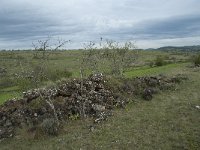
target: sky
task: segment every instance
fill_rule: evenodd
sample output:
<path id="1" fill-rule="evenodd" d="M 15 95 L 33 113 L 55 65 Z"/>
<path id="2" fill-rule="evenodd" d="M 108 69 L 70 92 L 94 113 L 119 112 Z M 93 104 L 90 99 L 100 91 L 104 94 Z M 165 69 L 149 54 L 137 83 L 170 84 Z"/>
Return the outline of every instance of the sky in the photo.
<path id="1" fill-rule="evenodd" d="M 100 38 L 112 40 L 119 42 L 133 41 L 138 48 L 154 48 L 166 46 L 200 45 L 200 0 L 0 0 L 0 49 L 21 49 L 32 48 L 32 42 L 36 42 L 38 40 L 43 40 L 50 36 L 53 38 L 60 38 L 66 40 L 72 41 L 64 47 L 68 48 L 82 48 L 84 43 L 91 41 L 98 42 Z"/>

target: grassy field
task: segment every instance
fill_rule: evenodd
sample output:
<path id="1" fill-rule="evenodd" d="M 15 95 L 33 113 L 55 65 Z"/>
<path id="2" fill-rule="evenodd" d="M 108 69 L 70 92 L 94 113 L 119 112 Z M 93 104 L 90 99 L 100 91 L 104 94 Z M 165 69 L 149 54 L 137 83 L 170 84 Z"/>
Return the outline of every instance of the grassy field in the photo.
<path id="1" fill-rule="evenodd" d="M 14 75 L 17 74 L 27 74 L 32 71 L 36 71 L 36 73 L 39 67 L 40 67 L 42 63 L 40 59 L 35 59 L 33 58 L 34 54 L 32 51 L 0 51 L 0 69 L 2 68 L 6 68 L 6 73 L 4 76 L 0 76 L 0 104 L 1 104 L 5 101 L 14 97 L 19 97 L 22 92 L 27 90 L 31 88 L 35 88 L 36 87 L 32 84 L 35 82 L 31 82 L 22 77 L 18 78 Z M 48 61 L 44 62 L 46 63 L 45 74 L 49 75 L 48 76 L 48 79 L 43 82 L 39 83 L 39 86 L 44 86 L 48 84 L 50 82 L 58 80 L 61 78 L 67 78 L 67 72 L 72 73 L 72 77 L 77 77 L 80 64 L 80 59 L 82 55 L 82 51 L 57 51 L 55 52 L 50 52 L 49 55 Z"/>
<path id="2" fill-rule="evenodd" d="M 167 74 L 168 72 L 172 72 L 172 71 L 177 69 L 183 66 L 185 66 L 189 64 L 187 63 L 173 63 L 175 64 L 170 64 L 162 66 L 156 67 L 152 67 L 154 68 L 147 66 L 138 68 L 128 71 L 124 73 L 126 75 L 124 76 L 130 78 L 134 77 L 149 76 L 163 74 Z"/>
<path id="3" fill-rule="evenodd" d="M 18 96 L 19 97 L 22 92 L 32 88 L 36 88 L 35 81 L 33 81 L 24 77 L 18 78 L 17 79 L 16 74 L 22 75 L 25 74 L 29 75 L 33 71 L 37 73 L 40 68 L 44 62 L 42 59 L 38 59 L 34 58 L 34 51 L 0 51 L 0 69 L 5 67 L 7 72 L 4 76 L 0 76 L 0 104 L 1 104 L 8 99 Z M 129 67 L 125 69 L 124 76 L 127 77 L 131 77 L 148 75 L 152 75 L 161 73 L 165 73 L 169 70 L 178 68 L 180 66 L 185 65 L 184 62 L 187 62 L 190 57 L 190 55 L 183 53 L 166 52 L 154 51 L 139 51 L 135 52 L 133 51 L 129 53 L 135 53 L 133 60 Z M 54 82 L 63 78 L 69 78 L 80 77 L 80 67 L 82 63 L 82 58 L 85 52 L 80 50 L 69 51 L 61 51 L 47 52 L 48 59 L 45 63 L 44 74 L 47 76 L 45 80 L 40 80 L 37 86 L 42 87 L 40 86 L 45 86 L 52 82 Z M 157 67 L 153 68 L 149 67 L 149 63 L 154 61 L 157 56 L 162 56 L 164 60 L 171 63 L 165 66 Z M 103 67 L 100 68 L 108 68 L 108 62 L 102 63 L 100 60 L 99 64 Z M 68 76 L 69 73 L 72 76 Z"/>
<path id="4" fill-rule="evenodd" d="M 171 69 L 168 70 L 168 75 L 172 75 L 180 73 L 188 74 L 189 79 L 178 85 L 175 91 L 166 91 L 156 95 L 155 96 L 152 101 L 144 101 L 140 99 L 135 99 L 134 103 L 130 103 L 125 109 L 116 109 L 112 117 L 110 117 L 107 121 L 97 125 L 93 131 L 89 130 L 90 120 L 77 120 L 66 123 L 65 132 L 57 137 L 44 137 L 38 140 L 31 139 L 30 135 L 24 134 L 15 138 L 3 141 L 0 144 L 0 150 L 9 149 L 9 150 L 16 149 L 31 149 L 29 150 L 44 149 L 52 150 L 59 149 L 125 149 L 164 149 L 168 150 L 175 149 L 188 149 L 197 150 L 200 146 L 200 129 L 199 125 L 200 119 L 200 110 L 194 107 L 200 105 L 200 96 L 199 92 L 200 86 L 200 69 L 194 68 L 190 68 L 185 64 L 179 64 L 174 67 L 168 66 L 164 66 Z M 159 73 L 162 73 L 163 69 L 159 69 Z"/>

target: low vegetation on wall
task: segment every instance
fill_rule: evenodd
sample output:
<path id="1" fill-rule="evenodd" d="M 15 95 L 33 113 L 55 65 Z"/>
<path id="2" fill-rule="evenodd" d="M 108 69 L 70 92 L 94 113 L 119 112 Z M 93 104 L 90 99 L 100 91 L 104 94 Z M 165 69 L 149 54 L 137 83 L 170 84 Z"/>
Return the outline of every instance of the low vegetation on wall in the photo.
<path id="1" fill-rule="evenodd" d="M 187 79 L 187 77 L 180 75 L 169 78 L 164 76 L 152 77 L 145 77 L 130 79 L 125 79 L 121 78 L 115 79 L 115 81 L 105 77 L 101 74 L 95 74 L 90 76 L 86 79 L 75 79 L 67 82 L 65 81 L 61 81 L 52 87 L 50 88 L 34 89 L 23 93 L 23 98 L 19 99 L 13 99 L 6 102 L 0 106 L 0 115 L 2 119 L 0 122 L 0 138 L 6 138 L 11 137 L 16 135 L 16 129 L 20 127 L 24 128 L 28 127 L 34 134 L 38 133 L 38 130 L 47 134 L 52 135 L 57 135 L 62 129 L 62 123 L 72 119 L 84 118 L 89 117 L 93 118 L 94 123 L 98 123 L 102 121 L 108 119 L 106 118 L 112 114 L 112 109 L 116 107 L 124 108 L 126 104 L 135 100 L 131 97 L 139 96 L 142 97 L 146 100 L 151 100 L 154 94 L 158 93 L 163 90 L 175 90 L 176 83 L 179 83 L 183 80 Z"/>

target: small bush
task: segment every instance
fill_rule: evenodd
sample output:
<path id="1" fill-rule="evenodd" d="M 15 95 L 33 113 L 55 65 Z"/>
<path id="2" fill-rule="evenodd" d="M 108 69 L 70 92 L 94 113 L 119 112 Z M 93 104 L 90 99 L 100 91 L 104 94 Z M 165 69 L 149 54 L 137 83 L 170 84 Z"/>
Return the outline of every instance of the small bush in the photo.
<path id="1" fill-rule="evenodd" d="M 46 73 L 49 79 L 53 81 L 55 81 L 63 77 L 66 78 L 68 78 L 72 76 L 72 72 L 69 71 L 65 69 L 61 70 L 62 69 L 52 69 L 50 68 L 47 73 Z"/>
<path id="2" fill-rule="evenodd" d="M 155 65 L 158 66 L 163 66 L 165 63 L 163 57 L 159 56 L 157 56 L 155 61 Z"/>
<path id="3" fill-rule="evenodd" d="M 38 99 L 33 100 L 29 103 L 27 104 L 29 108 L 30 107 L 32 109 L 40 109 L 45 106 L 46 102 L 41 98 L 36 98 Z"/>
<path id="4" fill-rule="evenodd" d="M 193 57 L 195 58 L 192 59 L 195 66 L 200 66 L 200 54 L 197 55 Z"/>
<path id="5" fill-rule="evenodd" d="M 48 135 L 50 135 L 54 136 L 58 135 L 59 128 L 58 121 L 57 123 L 56 119 L 52 118 L 48 118 L 46 119 L 45 119 L 41 125 L 42 130 Z"/>
<path id="6" fill-rule="evenodd" d="M 150 61 L 149 64 L 150 67 L 154 67 L 154 62 L 152 61 Z"/>
<path id="7" fill-rule="evenodd" d="M 5 76 L 6 77 L 0 77 L 0 89 L 1 87 L 4 88 L 9 87 L 14 85 L 14 83 L 10 78 Z"/>

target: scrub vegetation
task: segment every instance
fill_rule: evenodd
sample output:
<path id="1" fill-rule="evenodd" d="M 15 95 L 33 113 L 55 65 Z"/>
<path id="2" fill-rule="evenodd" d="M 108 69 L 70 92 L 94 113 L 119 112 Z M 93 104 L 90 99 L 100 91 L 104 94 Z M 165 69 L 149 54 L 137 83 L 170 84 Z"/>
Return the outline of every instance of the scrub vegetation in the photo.
<path id="1" fill-rule="evenodd" d="M 122 44 L 110 40 L 102 41 L 98 44 L 90 42 L 85 45 L 84 49 L 76 50 L 59 50 L 60 46 L 70 41 L 60 41 L 58 45 L 50 49 L 47 41 L 40 41 L 34 44 L 34 50 L 26 50 L 0 51 L 0 105 L 4 106 L 2 110 L 6 108 L 5 105 L 9 100 L 14 98 L 19 99 L 24 98 L 31 99 L 29 93 L 24 91 L 45 88 L 50 89 L 55 88 L 62 89 L 61 85 L 67 82 L 68 89 L 73 89 L 75 84 L 77 92 L 71 91 L 72 95 L 79 92 L 78 98 L 84 97 L 84 88 L 88 82 L 95 85 L 94 92 L 102 94 L 111 90 L 112 92 L 109 97 L 113 96 L 112 103 L 112 113 L 102 121 L 95 119 L 96 123 L 91 117 L 84 117 L 90 115 L 89 112 L 85 112 L 86 103 L 80 103 L 81 110 L 69 114 L 66 122 L 58 122 L 60 116 L 55 111 L 59 106 L 63 105 L 62 93 L 57 94 L 56 98 L 43 101 L 46 91 L 44 90 L 35 97 L 36 100 L 29 102 L 26 108 L 30 108 L 34 111 L 39 109 L 44 106 L 51 109 L 53 115 L 49 118 L 45 118 L 40 126 L 28 126 L 16 129 L 16 136 L 0 140 L 0 149 L 46 149 L 50 150 L 59 149 L 199 149 L 200 134 L 200 129 L 199 125 L 200 119 L 199 115 L 200 111 L 200 79 L 199 56 L 198 51 L 194 52 L 175 50 L 171 51 L 153 50 L 140 50 L 135 48 L 133 43 L 129 42 Z M 97 111 L 106 112 L 109 103 L 105 102 L 104 105 L 91 105 L 96 112 L 94 116 L 98 116 Z M 100 83 L 101 76 L 97 79 L 89 74 L 102 74 L 106 77 L 105 85 Z M 149 94 L 149 89 L 155 95 L 149 99 L 144 100 L 145 94 Z M 92 85 L 86 92 L 93 88 Z M 69 98 L 76 98 L 76 95 Z M 135 93 L 144 93 L 142 95 Z M 37 117 L 38 113 L 33 115 Z M 181 78 L 174 78 L 178 76 Z"/>

